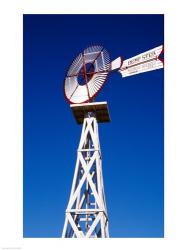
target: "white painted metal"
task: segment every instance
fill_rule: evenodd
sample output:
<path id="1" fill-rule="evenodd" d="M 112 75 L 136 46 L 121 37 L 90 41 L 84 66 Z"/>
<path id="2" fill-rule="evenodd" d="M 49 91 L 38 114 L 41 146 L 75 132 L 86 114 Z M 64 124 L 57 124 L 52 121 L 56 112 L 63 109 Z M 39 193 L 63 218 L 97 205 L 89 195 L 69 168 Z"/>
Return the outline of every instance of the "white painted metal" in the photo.
<path id="1" fill-rule="evenodd" d="M 119 57 L 117 58 L 111 62 L 111 70 L 116 70 L 120 68 L 122 64 L 122 59 L 123 58 Z"/>
<path id="2" fill-rule="evenodd" d="M 122 65 L 119 71 L 122 75 L 122 77 L 132 76 L 133 75 L 150 71 L 162 68 L 164 67 L 163 62 L 163 61 L 160 57 L 160 56 L 163 51 L 163 45 L 162 45 L 147 51 L 131 58 L 124 60 Z"/>
<path id="3" fill-rule="evenodd" d="M 102 171 L 102 164 L 98 130 L 98 123 L 95 117 L 94 112 L 88 112 L 85 117 L 83 123 L 81 136 L 79 146 L 77 152 L 77 159 L 70 197 L 69 200 L 66 212 L 65 220 L 62 237 L 66 238 L 70 238 L 74 237 L 79 238 L 104 238 L 109 237 L 108 226 L 108 219 L 106 205 L 105 201 L 103 180 Z"/>

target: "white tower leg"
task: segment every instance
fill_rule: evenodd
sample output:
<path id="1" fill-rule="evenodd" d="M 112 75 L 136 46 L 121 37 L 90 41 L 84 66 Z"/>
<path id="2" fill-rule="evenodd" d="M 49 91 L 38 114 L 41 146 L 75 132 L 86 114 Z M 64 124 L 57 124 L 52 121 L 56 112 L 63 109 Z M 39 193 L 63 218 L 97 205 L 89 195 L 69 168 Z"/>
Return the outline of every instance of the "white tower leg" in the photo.
<path id="1" fill-rule="evenodd" d="M 103 180 L 102 173 L 102 164 L 98 130 L 98 124 L 94 112 L 88 112 L 83 122 L 82 132 L 79 145 L 77 152 L 77 158 L 71 192 L 68 204 L 66 211 L 65 220 L 62 237 L 69 238 L 75 237 L 78 238 L 86 238 L 97 237 L 102 238 L 109 237 L 108 226 L 108 219 L 106 205 L 105 201 Z"/>

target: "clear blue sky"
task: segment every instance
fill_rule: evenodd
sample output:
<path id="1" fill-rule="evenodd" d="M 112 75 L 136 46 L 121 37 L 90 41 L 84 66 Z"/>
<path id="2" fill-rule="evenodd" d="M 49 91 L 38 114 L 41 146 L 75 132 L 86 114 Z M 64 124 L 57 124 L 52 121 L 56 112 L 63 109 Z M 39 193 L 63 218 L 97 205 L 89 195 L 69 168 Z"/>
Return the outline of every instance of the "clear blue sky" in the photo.
<path id="1" fill-rule="evenodd" d="M 103 45 L 110 52 L 112 59 L 121 56 L 128 58 L 142 52 L 160 45 L 164 43 L 164 15 L 24 15 L 24 159 L 24 237 L 61 237 L 64 221 L 65 210 L 68 202 L 76 158 L 76 152 L 80 136 L 81 126 L 77 125 L 69 107 L 63 96 L 62 85 L 66 72 L 73 58 L 86 47 L 92 44 Z M 100 139 L 103 158 L 103 168 L 106 199 L 109 218 L 110 237 L 163 237 L 164 233 L 164 117 L 164 73 L 163 69 L 126 78 L 122 78 L 118 72 L 111 73 L 106 84 L 97 97 L 96 101 L 108 101 L 112 123 L 100 124 Z"/>

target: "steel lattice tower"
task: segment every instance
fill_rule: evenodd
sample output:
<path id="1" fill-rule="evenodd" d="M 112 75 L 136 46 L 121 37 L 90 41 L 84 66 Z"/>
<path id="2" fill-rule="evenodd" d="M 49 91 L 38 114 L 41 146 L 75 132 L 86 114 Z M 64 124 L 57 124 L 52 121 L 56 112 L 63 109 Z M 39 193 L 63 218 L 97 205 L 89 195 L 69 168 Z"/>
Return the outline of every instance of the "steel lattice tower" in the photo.
<path id="1" fill-rule="evenodd" d="M 102 238 L 109 237 L 108 224 L 108 218 L 106 206 L 102 170 L 102 160 L 99 140 L 98 127 L 98 120 L 102 122 L 109 121 L 109 117 L 108 112 L 107 105 L 104 101 L 103 103 L 93 103 L 81 105 L 71 105 L 77 120 L 79 118 L 81 110 L 84 114 L 82 130 L 80 141 L 77 152 L 77 158 L 73 180 L 71 192 L 66 212 L 64 227 L 62 237 L 76 237 L 80 238 L 85 237 L 87 238 L 92 237 L 100 237 Z"/>

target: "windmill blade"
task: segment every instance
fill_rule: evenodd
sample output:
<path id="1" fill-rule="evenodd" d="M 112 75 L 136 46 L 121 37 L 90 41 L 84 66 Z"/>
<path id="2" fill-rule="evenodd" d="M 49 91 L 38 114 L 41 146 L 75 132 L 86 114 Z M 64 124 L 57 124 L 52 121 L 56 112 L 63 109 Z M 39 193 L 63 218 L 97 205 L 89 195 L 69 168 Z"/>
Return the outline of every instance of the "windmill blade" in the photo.
<path id="1" fill-rule="evenodd" d="M 161 57 L 164 51 L 164 49 L 163 45 L 161 45 L 157 47 L 140 54 L 131 58 L 124 60 L 122 65 L 118 72 L 120 72 L 122 76 L 122 77 L 126 77 L 154 70 L 159 69 L 164 67 L 164 61 Z"/>

